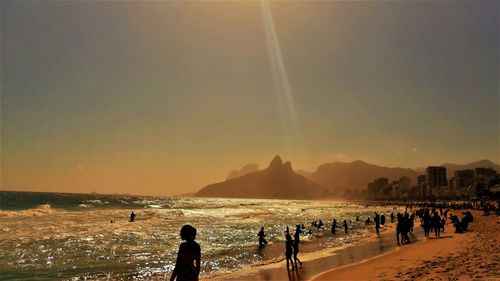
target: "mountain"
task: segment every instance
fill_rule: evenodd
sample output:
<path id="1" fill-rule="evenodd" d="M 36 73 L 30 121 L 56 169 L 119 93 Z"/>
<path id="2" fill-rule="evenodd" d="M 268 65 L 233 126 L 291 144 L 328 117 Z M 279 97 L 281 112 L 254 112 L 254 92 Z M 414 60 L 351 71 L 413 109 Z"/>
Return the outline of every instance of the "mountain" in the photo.
<path id="1" fill-rule="evenodd" d="M 196 197 L 217 197 L 240 198 L 257 198 L 280 199 L 309 199 L 318 198 L 326 192 L 325 188 L 319 185 L 314 183 L 293 171 L 291 163 L 288 161 L 284 163 L 279 156 L 275 156 L 267 168 L 259 171 L 251 172 L 242 176 L 218 183 L 208 185 L 195 194 Z"/>
<path id="2" fill-rule="evenodd" d="M 445 167 L 447 171 L 447 177 L 449 178 L 453 177 L 455 171 L 460 170 L 470 169 L 481 168 L 491 168 L 497 171 L 498 173 L 500 170 L 500 166 L 489 160 L 481 160 L 479 161 L 473 162 L 465 164 L 457 164 L 447 163 L 440 165 Z"/>
<path id="3" fill-rule="evenodd" d="M 345 163 L 346 162 L 338 162 L 328 163 L 320 165 L 316 171 L 312 173 L 302 172 L 301 173 L 314 183 L 327 187 L 332 195 L 337 195 L 342 196 L 346 190 L 350 189 L 353 190 L 362 190 L 366 189 L 368 183 L 379 177 L 388 177 L 390 181 L 397 180 L 404 176 L 409 177 L 413 185 L 416 183 L 416 179 L 419 173 L 412 169 L 395 167 L 395 168 L 379 166 L 358 160 L 357 161 Z"/>
<path id="4" fill-rule="evenodd" d="M 371 164 L 358 160 L 356 161 L 347 163 L 339 162 L 328 163 L 320 165 L 316 171 L 312 173 L 304 171 L 298 171 L 301 175 L 318 184 L 328 188 L 331 195 L 342 195 L 347 189 L 355 189 L 362 190 L 366 189 L 368 183 L 379 177 L 388 177 L 390 181 L 397 180 L 404 176 L 410 178 L 412 185 L 416 185 L 416 179 L 418 175 L 425 174 L 425 168 L 414 169 L 394 167 L 385 167 Z M 480 168 L 481 167 L 490 167 L 500 172 L 500 166 L 489 160 L 483 160 L 466 164 L 454 164 L 448 163 L 441 165 L 447 168 L 447 177 L 451 178 L 457 170 Z"/>
<path id="5" fill-rule="evenodd" d="M 239 170 L 234 170 L 230 172 L 226 179 L 226 181 L 232 179 L 245 175 L 249 173 L 254 172 L 259 170 L 259 165 L 257 164 L 247 164 L 238 171 Z"/>

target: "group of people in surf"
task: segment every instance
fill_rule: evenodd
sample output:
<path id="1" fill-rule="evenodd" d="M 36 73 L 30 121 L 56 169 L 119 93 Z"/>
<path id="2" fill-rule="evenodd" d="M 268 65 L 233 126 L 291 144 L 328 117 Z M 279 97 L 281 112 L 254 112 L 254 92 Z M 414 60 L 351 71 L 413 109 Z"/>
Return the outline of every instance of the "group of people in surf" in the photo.
<path id="1" fill-rule="evenodd" d="M 410 243 L 409 235 L 413 235 L 414 221 L 419 218 L 426 238 L 429 238 L 430 233 L 434 232 L 435 236 L 439 237 L 441 232 L 443 232 L 449 210 L 438 209 L 434 207 L 424 207 L 408 212 L 408 208 L 402 213 L 397 213 L 396 217 L 393 212 L 390 213 L 390 220 L 393 224 L 397 218 L 396 233 L 398 245 Z M 198 280 L 200 271 L 200 266 L 201 252 L 200 245 L 194 241 L 196 236 L 196 229 L 190 225 L 185 225 L 181 228 L 180 235 L 182 240 L 186 240 L 180 246 L 177 255 L 176 263 L 170 280 Z M 299 268 L 298 266 L 302 267 L 302 263 L 298 257 L 300 241 L 300 236 L 304 231 L 306 226 L 297 223 L 293 239 L 292 238 L 288 225 L 285 231 L 285 253 L 287 270 L 290 270 L 290 263 L 293 271 Z M 457 233 L 467 231 L 469 223 L 473 221 L 473 217 L 470 211 L 465 211 L 461 220 L 455 215 L 450 214 L 449 217 L 455 228 Z M 386 222 L 385 214 L 374 213 L 373 221 L 377 235 L 380 235 L 380 229 Z M 343 229 L 347 235 L 349 227 L 347 220 L 343 220 L 342 226 L 338 226 L 337 220 L 333 219 L 331 227 L 331 233 L 335 236 L 337 228 Z M 259 249 L 264 248 L 268 243 L 263 226 L 258 233 L 259 241 Z M 322 220 L 311 222 L 311 226 L 323 231 L 326 227 Z M 369 225 L 373 222 L 369 216 L 365 222 L 365 225 Z M 135 218 L 135 214 L 133 212 L 130 219 L 131 223 Z M 359 216 L 356 216 L 356 222 L 360 221 Z M 308 234 L 312 234 L 310 228 Z"/>

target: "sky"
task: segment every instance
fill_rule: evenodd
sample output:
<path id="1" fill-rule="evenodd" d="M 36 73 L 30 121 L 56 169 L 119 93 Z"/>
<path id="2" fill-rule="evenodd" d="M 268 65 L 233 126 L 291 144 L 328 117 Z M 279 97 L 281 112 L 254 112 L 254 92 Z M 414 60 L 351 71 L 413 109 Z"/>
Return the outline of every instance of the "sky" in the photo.
<path id="1" fill-rule="evenodd" d="M 499 128 L 500 30 L 498 1 L 433 1 L 413 2 L 375 1 L 371 2 L 295 1 L 266 2 L 254 1 L 123 2 L 107 1 L 0 1 L 1 87 L 1 189 L 12 190 L 117 193 L 166 195 L 193 192 L 208 184 L 224 180 L 228 173 L 249 163 L 258 163 L 263 169 L 277 153 L 296 169 L 313 171 L 324 162 L 361 160 L 385 166 L 420 167 L 448 162 L 463 163 L 484 159 L 500 162 Z"/>

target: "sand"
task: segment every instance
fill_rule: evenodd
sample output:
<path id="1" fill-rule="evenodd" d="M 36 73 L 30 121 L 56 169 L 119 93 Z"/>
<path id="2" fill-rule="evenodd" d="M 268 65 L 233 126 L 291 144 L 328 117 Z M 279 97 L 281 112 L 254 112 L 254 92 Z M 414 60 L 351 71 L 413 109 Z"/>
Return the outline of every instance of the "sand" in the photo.
<path id="1" fill-rule="evenodd" d="M 448 224 L 442 237 L 438 239 L 433 238 L 403 246 L 386 254 L 357 263 L 333 269 L 314 276 L 311 281 L 332 280 L 500 280 L 500 226 L 499 219 L 495 216 L 483 216 L 478 212 L 473 212 L 475 221 L 470 226 L 470 231 L 463 234 L 455 234 L 452 225 Z"/>

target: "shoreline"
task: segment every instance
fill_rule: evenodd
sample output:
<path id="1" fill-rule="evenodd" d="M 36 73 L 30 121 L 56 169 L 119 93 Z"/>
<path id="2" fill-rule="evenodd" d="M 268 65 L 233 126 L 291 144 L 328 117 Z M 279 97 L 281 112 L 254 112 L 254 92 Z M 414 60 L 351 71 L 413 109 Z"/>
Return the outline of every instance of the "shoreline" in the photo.
<path id="1" fill-rule="evenodd" d="M 419 223 L 415 222 L 414 235 L 411 239 L 411 244 L 398 246 L 395 240 L 395 224 L 391 224 L 379 237 L 369 238 L 363 243 L 332 249 L 327 256 L 317 257 L 303 262 L 303 267 L 293 272 L 286 270 L 286 263 L 282 261 L 269 265 L 240 270 L 235 272 L 207 278 L 202 280 L 291 280 L 302 281 L 351 280 L 426 280 L 434 278 L 434 280 L 467 280 L 486 277 L 486 280 L 500 280 L 500 220 L 496 215 L 484 216 L 478 211 L 473 211 L 474 220 L 467 233 L 454 233 L 454 226 L 448 221 L 440 238 L 435 238 L 433 233 L 429 239 L 425 239 Z M 457 278 L 447 278 L 453 273 Z M 474 262 L 470 262 L 470 257 L 475 258 Z"/>
<path id="2" fill-rule="evenodd" d="M 318 274 L 308 280 L 313 281 L 338 280 L 459 280 L 481 279 L 492 280 L 500 280 L 500 263 L 498 262 L 500 245 L 500 230 L 499 219 L 494 215 L 482 217 L 480 212 L 474 211 L 474 220 L 469 231 L 465 233 L 455 233 L 452 224 L 446 224 L 445 233 L 439 238 L 434 238 L 432 233 L 430 239 L 426 239 L 422 242 L 405 245 L 385 254 L 376 256 L 360 262 L 333 268 Z"/>
<path id="3" fill-rule="evenodd" d="M 317 253 L 303 253 L 299 258 L 304 257 L 303 266 L 295 271 L 287 271 L 284 259 L 279 262 L 251 268 L 242 269 L 235 272 L 201 279 L 204 280 L 298 280 L 309 280 L 317 275 L 335 268 L 347 266 L 365 261 L 372 258 L 388 254 L 399 249 L 398 248 L 395 237 L 395 224 L 389 224 L 383 232 L 377 237 L 373 230 L 373 235 L 362 242 L 353 245 L 341 246 L 336 248 L 326 249 L 318 256 L 313 256 Z M 421 230 L 415 228 L 416 235 L 411 238 L 412 243 L 419 242 L 418 237 L 423 235 Z M 307 257 L 308 254 L 312 254 L 311 258 Z"/>

